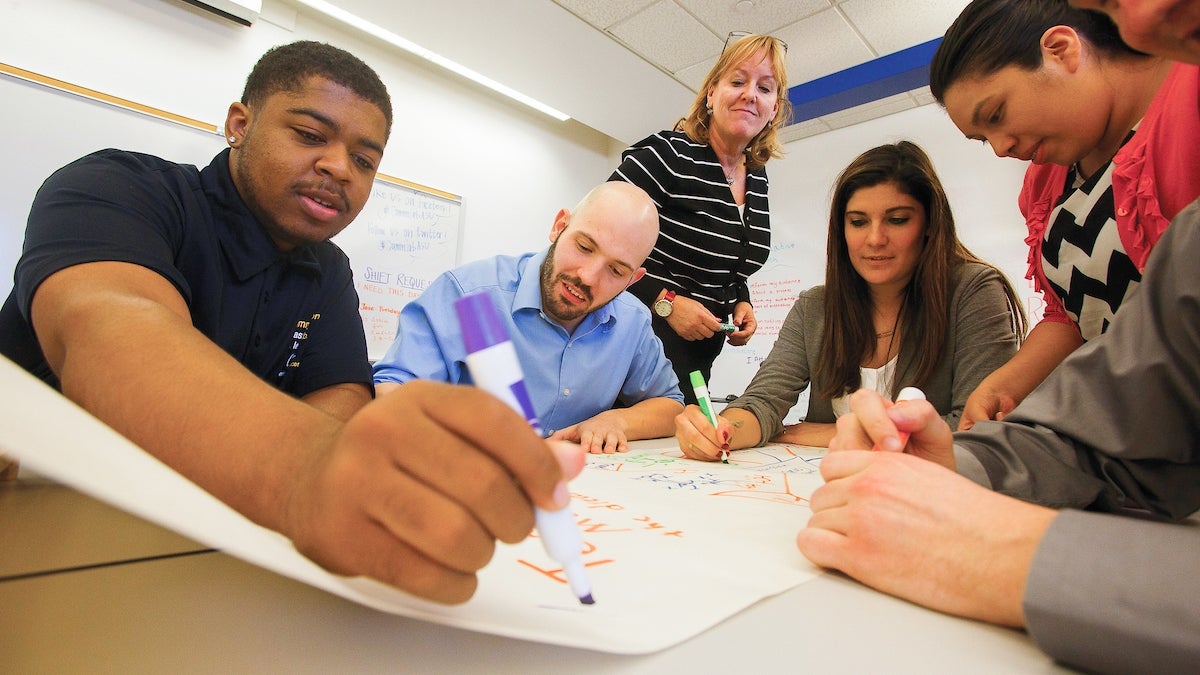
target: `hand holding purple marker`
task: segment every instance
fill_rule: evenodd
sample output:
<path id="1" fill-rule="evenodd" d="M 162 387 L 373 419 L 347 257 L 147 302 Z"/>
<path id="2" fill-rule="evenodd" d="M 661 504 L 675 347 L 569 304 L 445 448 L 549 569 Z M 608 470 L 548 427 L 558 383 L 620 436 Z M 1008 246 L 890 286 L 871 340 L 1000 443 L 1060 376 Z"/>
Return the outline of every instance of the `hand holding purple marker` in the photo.
<path id="1" fill-rule="evenodd" d="M 489 295 L 485 291 L 467 295 L 454 302 L 467 354 L 467 365 L 477 386 L 499 398 L 524 417 L 538 434 L 543 433 L 524 384 L 520 363 L 506 327 Z M 537 508 L 535 512 L 536 527 L 547 553 L 563 566 L 570 588 L 583 604 L 594 604 L 590 585 L 582 560 L 583 539 L 569 507 L 552 512 Z"/>

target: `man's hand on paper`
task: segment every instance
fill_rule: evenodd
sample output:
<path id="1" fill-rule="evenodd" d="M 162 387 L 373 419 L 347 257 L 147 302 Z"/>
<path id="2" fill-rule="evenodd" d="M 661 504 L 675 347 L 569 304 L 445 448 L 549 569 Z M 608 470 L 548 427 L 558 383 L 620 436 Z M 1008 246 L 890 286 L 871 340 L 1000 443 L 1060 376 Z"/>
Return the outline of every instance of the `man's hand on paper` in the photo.
<path id="1" fill-rule="evenodd" d="M 577 442 L 585 452 L 595 454 L 628 453 L 628 442 L 627 425 L 622 410 L 608 410 L 572 426 L 556 431 L 550 439 Z"/>
<path id="2" fill-rule="evenodd" d="M 577 445 L 545 442 L 532 431 L 527 422 L 496 398 L 476 388 L 415 380 L 366 406 L 342 428 L 329 451 L 320 454 L 297 476 L 285 506 L 285 529 L 299 551 L 336 574 L 369 576 L 426 599 L 447 603 L 462 603 L 471 597 L 477 586 L 476 572 L 491 560 L 496 539 L 512 544 L 525 538 L 534 527 L 533 504 L 551 510 L 564 507 L 570 498 L 565 482 L 579 473 L 585 460 Z"/>
<path id="3" fill-rule="evenodd" d="M 951 431 L 927 401 L 911 401 L 891 406 L 874 392 L 859 392 L 851 400 L 852 413 L 838 418 L 838 434 L 830 444 L 831 452 L 821 461 L 821 473 L 826 483 L 811 494 L 810 505 L 813 515 L 797 536 L 798 549 L 816 565 L 839 570 L 874 588 L 940 611 L 1011 626 L 1024 626 L 1022 598 L 1033 555 L 1056 511 L 1002 496 L 954 473 Z M 874 444 L 888 438 L 898 442 L 897 429 L 912 432 L 904 452 L 870 451 Z"/>
<path id="4" fill-rule="evenodd" d="M 827 483 L 814 492 L 809 503 L 814 515 L 796 537 L 799 550 L 815 564 L 838 570 L 874 588 L 943 612 L 1011 626 L 1024 626 L 1022 598 L 1033 555 L 1056 511 L 997 494 L 943 467 L 907 454 L 861 450 L 829 453 L 821 462 L 821 472 Z"/>

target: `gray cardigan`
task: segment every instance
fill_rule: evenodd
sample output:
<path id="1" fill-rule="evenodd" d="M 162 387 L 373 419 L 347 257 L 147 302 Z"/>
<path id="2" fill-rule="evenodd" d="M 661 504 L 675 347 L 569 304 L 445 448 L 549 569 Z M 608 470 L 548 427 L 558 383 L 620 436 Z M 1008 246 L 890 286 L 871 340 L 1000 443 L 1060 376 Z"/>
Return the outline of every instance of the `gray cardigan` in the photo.
<path id="1" fill-rule="evenodd" d="M 1018 345 L 1001 275 L 994 268 L 975 263 L 964 263 L 956 270 L 952 283 L 947 334 L 942 356 L 930 380 L 920 385 L 929 400 L 952 428 L 956 427 L 967 398 L 983 378 L 1008 361 L 1016 352 Z M 728 407 L 747 409 L 757 418 L 762 432 L 760 445 L 783 431 L 782 419 L 796 403 L 800 394 L 810 383 L 820 351 L 824 330 L 823 304 L 824 286 L 816 286 L 800 294 L 787 316 L 771 352 L 761 365 L 744 393 Z M 810 395 L 806 421 L 828 423 L 835 421 L 831 400 Z M 910 369 L 915 355 L 912 344 L 901 342 L 897 374 Z M 900 387 L 914 383 L 897 382 Z"/>

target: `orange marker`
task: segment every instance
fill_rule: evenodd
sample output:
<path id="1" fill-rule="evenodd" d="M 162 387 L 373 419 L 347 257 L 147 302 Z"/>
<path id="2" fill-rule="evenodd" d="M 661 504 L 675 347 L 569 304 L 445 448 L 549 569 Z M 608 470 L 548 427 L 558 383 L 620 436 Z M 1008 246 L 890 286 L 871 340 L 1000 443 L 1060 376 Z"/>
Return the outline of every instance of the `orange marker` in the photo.
<path id="1" fill-rule="evenodd" d="M 896 403 L 913 400 L 926 400 L 925 394 L 919 389 L 915 387 L 903 387 L 897 396 Z M 901 449 L 907 444 L 910 434 L 910 432 L 898 431 Z M 883 450 L 878 443 L 873 446 L 872 450 L 879 451 Z"/>

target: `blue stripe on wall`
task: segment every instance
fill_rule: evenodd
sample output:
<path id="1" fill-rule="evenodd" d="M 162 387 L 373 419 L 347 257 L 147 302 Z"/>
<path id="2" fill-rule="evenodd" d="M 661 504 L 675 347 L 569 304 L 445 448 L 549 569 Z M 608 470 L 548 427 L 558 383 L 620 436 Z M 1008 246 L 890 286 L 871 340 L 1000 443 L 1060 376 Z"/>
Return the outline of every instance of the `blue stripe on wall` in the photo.
<path id="1" fill-rule="evenodd" d="M 793 107 L 793 123 L 802 122 L 928 85 L 929 79 L 929 64 L 942 38 L 929 41 L 817 79 L 791 87 L 787 93 Z"/>

